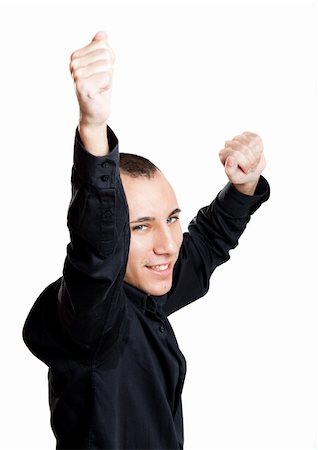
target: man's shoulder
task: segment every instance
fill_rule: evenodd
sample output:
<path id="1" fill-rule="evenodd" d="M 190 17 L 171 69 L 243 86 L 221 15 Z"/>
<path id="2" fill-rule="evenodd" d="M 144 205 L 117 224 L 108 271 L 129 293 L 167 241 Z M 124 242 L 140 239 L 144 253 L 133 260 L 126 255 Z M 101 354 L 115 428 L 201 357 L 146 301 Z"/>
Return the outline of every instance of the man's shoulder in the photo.
<path id="1" fill-rule="evenodd" d="M 37 357 L 45 362 L 45 357 L 48 353 L 48 348 L 58 346 L 62 336 L 60 331 L 57 308 L 59 287 L 60 287 L 62 276 L 48 285 L 41 293 L 33 305 L 25 321 L 23 329 L 23 340 L 32 353 Z"/>

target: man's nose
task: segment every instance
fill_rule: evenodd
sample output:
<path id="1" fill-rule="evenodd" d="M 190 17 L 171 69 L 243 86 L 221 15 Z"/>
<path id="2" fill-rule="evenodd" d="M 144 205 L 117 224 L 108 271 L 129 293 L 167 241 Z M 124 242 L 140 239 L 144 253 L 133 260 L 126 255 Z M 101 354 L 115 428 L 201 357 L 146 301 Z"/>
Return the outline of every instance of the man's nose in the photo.
<path id="1" fill-rule="evenodd" d="M 168 224 L 164 224 L 157 228 L 155 234 L 153 245 L 153 249 L 156 254 L 174 254 L 177 250 L 177 244 L 175 241 L 173 233 Z"/>

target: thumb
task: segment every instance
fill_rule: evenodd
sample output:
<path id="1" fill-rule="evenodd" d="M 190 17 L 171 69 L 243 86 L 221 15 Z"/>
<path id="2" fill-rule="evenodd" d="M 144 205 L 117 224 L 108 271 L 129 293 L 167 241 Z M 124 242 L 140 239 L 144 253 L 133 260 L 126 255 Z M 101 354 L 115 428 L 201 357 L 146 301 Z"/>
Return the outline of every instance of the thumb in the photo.
<path id="1" fill-rule="evenodd" d="M 98 31 L 95 35 L 92 40 L 92 42 L 95 41 L 101 40 L 108 41 L 108 36 L 106 32 L 104 31 Z"/>
<path id="2" fill-rule="evenodd" d="M 236 159 L 231 156 L 228 156 L 225 162 L 225 171 L 228 177 L 230 177 L 236 173 L 238 165 Z"/>

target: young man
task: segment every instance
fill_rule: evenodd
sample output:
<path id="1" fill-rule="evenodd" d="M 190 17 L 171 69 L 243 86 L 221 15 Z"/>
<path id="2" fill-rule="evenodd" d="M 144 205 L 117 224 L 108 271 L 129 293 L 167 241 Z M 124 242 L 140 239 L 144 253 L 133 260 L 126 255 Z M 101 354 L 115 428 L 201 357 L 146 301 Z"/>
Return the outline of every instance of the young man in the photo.
<path id="1" fill-rule="evenodd" d="M 182 234 L 179 221 L 180 209 L 174 191 L 165 177 L 151 162 L 141 157 L 118 153 L 118 140 L 108 125 L 114 57 L 105 32 L 98 32 L 90 44 L 72 54 L 70 68 L 75 84 L 80 110 L 80 118 L 75 140 L 72 179 L 72 197 L 68 214 L 68 224 L 71 240 L 68 248 L 62 277 L 46 288 L 32 308 L 24 326 L 24 340 L 31 351 L 49 366 L 49 397 L 52 427 L 56 437 L 58 449 L 183 449 L 183 430 L 181 396 L 185 375 L 185 360 L 179 349 L 167 316 L 204 295 L 208 290 L 210 276 L 216 267 L 229 259 L 229 250 L 235 247 L 252 214 L 269 196 L 269 185 L 261 175 L 265 165 L 261 138 L 254 134 L 246 132 L 227 142 L 220 154 L 229 182 L 212 203 L 200 210 L 189 226 L 189 232 Z"/>

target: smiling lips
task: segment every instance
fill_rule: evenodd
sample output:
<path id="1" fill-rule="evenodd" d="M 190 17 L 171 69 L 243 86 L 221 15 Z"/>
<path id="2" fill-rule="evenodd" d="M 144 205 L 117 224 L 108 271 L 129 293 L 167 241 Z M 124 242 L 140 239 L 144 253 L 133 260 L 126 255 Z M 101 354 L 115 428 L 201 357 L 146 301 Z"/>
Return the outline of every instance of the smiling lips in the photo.
<path id="1" fill-rule="evenodd" d="M 148 269 L 153 271 L 154 272 L 159 273 L 163 273 L 165 274 L 170 273 L 172 265 L 173 264 L 168 263 L 166 264 L 150 266 L 146 266 Z"/>

